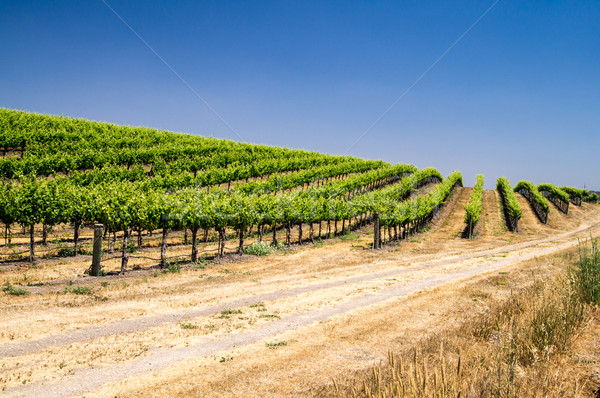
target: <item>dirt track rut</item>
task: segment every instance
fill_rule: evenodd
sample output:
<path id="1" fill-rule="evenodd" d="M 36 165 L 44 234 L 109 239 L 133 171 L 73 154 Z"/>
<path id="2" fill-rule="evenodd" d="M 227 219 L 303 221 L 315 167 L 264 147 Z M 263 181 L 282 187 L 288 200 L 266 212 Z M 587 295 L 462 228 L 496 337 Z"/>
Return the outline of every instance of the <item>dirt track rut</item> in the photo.
<path id="1" fill-rule="evenodd" d="M 259 301 L 276 299 L 343 285 L 417 272 L 429 268 L 457 264 L 467 260 L 496 254 L 514 252 L 504 258 L 457 269 L 450 268 L 440 275 L 414 280 L 403 285 L 390 287 L 375 293 L 361 295 L 317 311 L 296 313 L 247 332 L 206 338 L 200 343 L 188 347 L 172 349 L 164 348 L 156 348 L 140 358 L 108 368 L 102 367 L 78 370 L 68 378 L 52 384 L 31 383 L 4 391 L 13 396 L 47 396 L 60 397 L 81 394 L 98 388 L 105 384 L 163 369 L 175 363 L 189 358 L 209 355 L 243 345 L 255 343 L 287 331 L 307 327 L 316 322 L 326 320 L 332 317 L 389 300 L 407 296 L 422 289 L 431 288 L 449 282 L 467 278 L 511 264 L 538 256 L 548 254 L 577 244 L 576 239 L 523 253 L 513 253 L 520 250 L 564 240 L 579 234 L 583 234 L 600 225 L 596 223 L 591 226 L 558 236 L 440 260 L 427 262 L 405 268 L 391 270 L 357 276 L 344 281 L 336 281 L 276 291 L 257 296 L 241 298 L 224 304 L 197 310 L 118 322 L 97 328 L 90 328 L 35 341 L 24 342 L 0 347 L 0 355 L 19 355 L 23 353 L 36 351 L 46 347 L 97 338 L 99 334 L 104 335 L 114 334 L 134 330 L 142 330 L 159 324 L 217 312 L 224 308 L 248 305 Z"/>

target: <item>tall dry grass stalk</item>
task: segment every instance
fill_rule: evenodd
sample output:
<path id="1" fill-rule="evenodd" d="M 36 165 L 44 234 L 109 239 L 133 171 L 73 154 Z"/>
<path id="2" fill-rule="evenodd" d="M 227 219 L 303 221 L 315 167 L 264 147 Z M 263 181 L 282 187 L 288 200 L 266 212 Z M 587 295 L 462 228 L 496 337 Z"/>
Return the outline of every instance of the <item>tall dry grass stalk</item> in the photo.
<path id="1" fill-rule="evenodd" d="M 389 353 L 387 362 L 372 368 L 372 372 L 347 390 L 342 389 L 335 383 L 336 395 L 342 397 L 390 398 L 395 397 L 457 397 L 574 397 L 593 396 L 589 380 L 574 372 L 568 371 L 575 366 L 569 358 L 568 352 L 573 341 L 593 314 L 590 304 L 600 304 L 600 254 L 596 240 L 589 247 L 587 243 L 580 244 L 580 259 L 566 274 L 548 282 L 538 281 L 494 307 L 487 313 L 468 321 L 460 328 L 424 342 L 421 348 L 402 354 Z"/>
<path id="2" fill-rule="evenodd" d="M 569 271 L 574 284 L 578 289 L 582 300 L 587 303 L 596 305 L 600 304 L 600 251 L 597 239 L 592 238 L 587 241 L 579 243 L 579 262 Z"/>

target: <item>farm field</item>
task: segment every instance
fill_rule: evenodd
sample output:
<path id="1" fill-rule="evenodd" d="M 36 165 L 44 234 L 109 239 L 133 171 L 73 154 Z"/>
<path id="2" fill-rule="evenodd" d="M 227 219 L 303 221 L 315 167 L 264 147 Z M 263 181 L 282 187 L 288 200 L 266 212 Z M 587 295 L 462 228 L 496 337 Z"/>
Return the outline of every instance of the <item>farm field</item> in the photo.
<path id="1" fill-rule="evenodd" d="M 122 127 L 3 111 L 3 156 L 0 167 L 3 179 L 3 212 L 6 240 L 0 248 L 0 284 L 5 288 L 0 296 L 0 392 L 7 396 L 145 397 L 150 396 L 335 396 L 334 384 L 350 389 L 364 373 L 388 358 L 388 350 L 399 352 L 459 326 L 469 316 L 484 313 L 492 304 L 541 279 L 562 272 L 574 256 L 579 241 L 600 233 L 600 206 L 592 203 L 571 204 L 567 214 L 548 204 L 544 223 L 524 194 L 507 191 L 465 188 L 459 172 L 443 177 L 437 170 L 244 144 L 232 151 L 226 143 L 185 136 L 173 145 L 167 132 L 126 130 L 133 135 L 152 136 L 154 140 L 126 151 L 121 148 L 135 145 L 135 139 L 101 143 L 93 129 L 122 133 Z M 101 274 L 91 277 L 93 223 L 102 223 L 108 230 L 104 238 Z M 473 239 L 466 239 L 465 205 L 472 209 Z M 507 211 L 519 221 L 515 232 L 507 229 Z M 89 132 L 87 141 L 78 143 L 77 127 Z M 60 157 L 54 153 L 78 153 L 87 146 L 89 154 Z"/>
<path id="2" fill-rule="evenodd" d="M 500 233 L 467 242 L 444 232 L 445 222 L 453 218 L 454 210 L 437 220 L 431 230 L 398 245 L 393 244 L 376 253 L 363 248 L 370 240 L 368 235 L 256 259 L 210 265 L 203 269 L 184 268 L 178 273 L 152 274 L 151 270 L 100 280 L 86 278 L 55 280 L 30 296 L 3 296 L 2 373 L 12 375 L 2 380 L 5 395 L 36 396 L 51 389 L 58 396 L 149 396 L 170 395 L 239 396 L 253 390 L 257 396 L 312 395 L 331 383 L 331 377 L 342 381 L 346 375 L 386 358 L 386 350 L 402 347 L 458 322 L 465 313 L 483 308 L 464 297 L 465 292 L 487 289 L 500 296 L 531 282 L 531 266 L 540 275 L 554 271 L 545 267 L 549 254 L 575 246 L 575 240 L 600 230 L 600 212 L 585 203 L 581 211 L 586 217 L 561 220 L 563 229 L 540 231 L 540 235 Z M 488 280 L 497 280 L 500 271 L 518 274 L 510 285 L 495 285 Z M 25 267 L 2 273 L 2 278 L 23 278 L 29 272 Z M 91 289 L 91 294 L 64 293 L 79 287 Z M 61 268 L 60 264 L 43 264 L 43 268 Z M 491 205 L 489 211 L 497 211 L 497 206 Z"/>

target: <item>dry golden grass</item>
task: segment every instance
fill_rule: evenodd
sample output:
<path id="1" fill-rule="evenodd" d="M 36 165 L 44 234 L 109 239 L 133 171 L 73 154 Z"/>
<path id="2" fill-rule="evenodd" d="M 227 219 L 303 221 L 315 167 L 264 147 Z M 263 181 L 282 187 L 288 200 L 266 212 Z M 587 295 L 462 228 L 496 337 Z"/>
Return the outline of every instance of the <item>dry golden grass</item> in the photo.
<path id="1" fill-rule="evenodd" d="M 156 396 L 259 396 L 264 397 L 287 396 L 320 396 L 333 392 L 332 378 L 336 379 L 341 387 L 352 385 L 357 377 L 362 377 L 364 370 L 386 358 L 388 347 L 398 352 L 410 349 L 414 343 L 455 331 L 463 323 L 465 315 L 488 313 L 495 304 L 510 297 L 511 293 L 541 278 L 549 278 L 555 273 L 564 270 L 565 261 L 575 253 L 571 252 L 533 260 L 493 275 L 479 277 L 467 282 L 441 287 L 429 292 L 359 310 L 310 327 L 278 336 L 277 341 L 287 341 L 288 345 L 272 350 L 260 343 L 221 353 L 213 357 L 190 360 L 174 365 L 158 373 L 128 380 L 98 391 L 94 396 L 106 396 L 115 395 L 127 397 Z M 220 363 L 221 357 L 234 359 Z"/>
<path id="2" fill-rule="evenodd" d="M 495 299 L 489 309 L 482 313 L 468 316 L 466 321 L 457 328 L 451 328 L 419 342 L 417 346 L 398 354 L 388 353 L 387 361 L 376 365 L 340 386 L 336 383 L 325 391 L 324 395 L 333 396 L 393 398 L 391 397 L 497 397 L 595 397 L 598 386 L 597 372 L 600 352 L 593 348 L 599 332 L 597 310 L 584 305 L 566 279 L 564 272 L 548 280 L 540 279 L 506 299 Z M 487 293 L 476 291 L 474 300 L 483 299 L 490 301 Z M 572 250 L 564 260 L 574 261 Z"/>

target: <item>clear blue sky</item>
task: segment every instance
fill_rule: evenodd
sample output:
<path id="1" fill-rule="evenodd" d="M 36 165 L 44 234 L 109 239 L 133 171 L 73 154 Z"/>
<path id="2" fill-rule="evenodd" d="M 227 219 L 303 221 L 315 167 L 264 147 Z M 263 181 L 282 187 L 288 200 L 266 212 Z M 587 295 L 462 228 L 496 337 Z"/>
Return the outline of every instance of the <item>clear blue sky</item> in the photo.
<path id="1" fill-rule="evenodd" d="M 342 154 L 494 1 L 237 1 L 106 1 L 248 142 Z M 484 173 L 487 188 L 502 174 L 515 183 L 520 179 L 600 189 L 600 1 L 516 1 L 501 0 L 387 115 L 350 153 L 355 156 L 436 167 L 445 174 L 455 169 L 462 171 L 467 185 L 473 185 L 475 173 Z M 0 107 L 63 115 L 234 139 L 238 138 L 99 0 L 73 1 L 1 1 L 0 6 Z"/>

